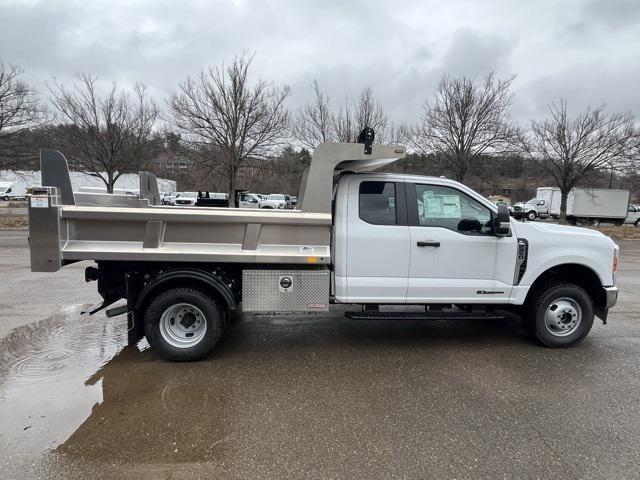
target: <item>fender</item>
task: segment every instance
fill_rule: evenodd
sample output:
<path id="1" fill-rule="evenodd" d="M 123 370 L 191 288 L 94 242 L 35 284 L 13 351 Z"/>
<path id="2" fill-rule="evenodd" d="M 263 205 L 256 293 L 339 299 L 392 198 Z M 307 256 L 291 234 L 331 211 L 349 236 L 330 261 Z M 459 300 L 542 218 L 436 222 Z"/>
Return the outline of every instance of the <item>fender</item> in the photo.
<path id="1" fill-rule="evenodd" d="M 195 282 L 203 284 L 212 289 L 223 298 L 229 309 L 235 309 L 237 305 L 236 297 L 233 292 L 230 285 L 223 280 L 219 275 L 202 269 L 192 268 L 177 268 L 162 272 L 154 278 L 141 289 L 134 303 L 134 309 L 139 310 L 150 296 L 164 285 L 180 280 L 188 282 Z"/>

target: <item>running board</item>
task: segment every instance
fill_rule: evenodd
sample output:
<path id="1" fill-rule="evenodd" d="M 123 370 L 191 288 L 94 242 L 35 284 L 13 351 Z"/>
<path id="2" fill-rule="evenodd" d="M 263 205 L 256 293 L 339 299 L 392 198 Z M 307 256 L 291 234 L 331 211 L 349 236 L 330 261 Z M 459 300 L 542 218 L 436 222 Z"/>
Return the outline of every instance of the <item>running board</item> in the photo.
<path id="1" fill-rule="evenodd" d="M 453 312 L 445 311 L 419 312 L 374 312 L 376 311 L 364 312 L 345 312 L 346 317 L 356 320 L 496 320 L 505 318 L 504 314 L 493 312 L 473 312 L 457 311 Z"/>

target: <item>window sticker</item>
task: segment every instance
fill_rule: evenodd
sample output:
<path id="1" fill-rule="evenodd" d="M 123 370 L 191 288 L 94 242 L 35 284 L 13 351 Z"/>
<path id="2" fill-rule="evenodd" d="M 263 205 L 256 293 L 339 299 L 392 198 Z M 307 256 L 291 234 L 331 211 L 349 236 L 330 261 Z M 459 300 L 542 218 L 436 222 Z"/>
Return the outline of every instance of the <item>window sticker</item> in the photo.
<path id="1" fill-rule="evenodd" d="M 424 216 L 428 218 L 461 218 L 461 213 L 460 196 L 456 195 L 434 195 L 432 191 L 425 191 L 423 195 L 424 212 Z"/>

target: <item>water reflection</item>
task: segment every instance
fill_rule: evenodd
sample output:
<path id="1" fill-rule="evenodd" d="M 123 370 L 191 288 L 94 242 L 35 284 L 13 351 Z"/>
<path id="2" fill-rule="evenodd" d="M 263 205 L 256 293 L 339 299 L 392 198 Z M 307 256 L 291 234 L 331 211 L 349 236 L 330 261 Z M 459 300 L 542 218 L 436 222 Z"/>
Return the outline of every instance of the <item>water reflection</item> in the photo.
<path id="1" fill-rule="evenodd" d="M 64 443 L 57 448 L 57 452 L 80 457 L 86 460 L 108 459 L 118 463 L 149 463 L 162 459 L 167 462 L 197 462 L 219 457 L 224 447 L 222 441 L 225 437 L 224 425 L 221 421 L 225 404 L 221 389 L 211 388 L 211 382 L 197 377 L 207 373 L 202 364 L 183 364 L 167 363 L 157 359 L 150 351 L 141 352 L 135 347 L 125 348 L 87 380 L 87 385 L 101 385 L 103 394 L 102 401 L 94 405 L 89 416 Z"/>

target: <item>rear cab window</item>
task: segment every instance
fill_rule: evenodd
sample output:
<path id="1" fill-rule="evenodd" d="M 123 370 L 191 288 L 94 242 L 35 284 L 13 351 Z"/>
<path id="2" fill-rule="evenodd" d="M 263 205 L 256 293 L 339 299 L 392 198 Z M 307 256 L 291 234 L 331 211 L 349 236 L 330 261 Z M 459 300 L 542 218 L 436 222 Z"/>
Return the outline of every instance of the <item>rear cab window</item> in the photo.
<path id="1" fill-rule="evenodd" d="M 359 186 L 359 218 L 367 223 L 375 225 L 397 225 L 397 214 L 396 185 L 394 182 L 374 181 L 362 181 Z"/>

